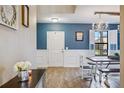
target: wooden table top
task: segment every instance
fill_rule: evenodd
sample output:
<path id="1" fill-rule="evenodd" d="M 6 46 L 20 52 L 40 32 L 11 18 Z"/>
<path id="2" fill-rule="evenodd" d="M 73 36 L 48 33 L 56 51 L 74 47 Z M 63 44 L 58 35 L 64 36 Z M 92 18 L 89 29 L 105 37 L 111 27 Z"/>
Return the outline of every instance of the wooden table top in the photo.
<path id="1" fill-rule="evenodd" d="M 17 76 L 16 76 L 10 80 L 6 83 L 1 86 L 0 87 L 1 88 L 35 88 L 40 79 L 45 71 L 45 69 L 34 69 L 32 70 L 32 74 L 33 75 L 29 76 L 29 80 L 28 81 L 20 82 Z"/>

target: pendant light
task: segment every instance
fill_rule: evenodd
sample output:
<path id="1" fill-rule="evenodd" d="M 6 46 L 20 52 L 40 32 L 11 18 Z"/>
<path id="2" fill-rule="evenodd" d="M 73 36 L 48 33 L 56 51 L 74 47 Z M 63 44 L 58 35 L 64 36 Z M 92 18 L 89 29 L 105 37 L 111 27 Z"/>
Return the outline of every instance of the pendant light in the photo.
<path id="1" fill-rule="evenodd" d="M 92 26 L 92 30 L 99 31 L 107 31 L 108 29 L 108 24 L 104 22 L 103 21 L 101 17 L 101 14 L 99 14 L 99 17 L 98 22 L 94 23 Z"/>

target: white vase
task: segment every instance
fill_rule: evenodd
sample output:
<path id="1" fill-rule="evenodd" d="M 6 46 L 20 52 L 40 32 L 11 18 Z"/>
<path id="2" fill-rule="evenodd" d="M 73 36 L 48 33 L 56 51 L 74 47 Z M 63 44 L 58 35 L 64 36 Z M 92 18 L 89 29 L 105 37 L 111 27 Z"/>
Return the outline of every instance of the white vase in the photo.
<path id="1" fill-rule="evenodd" d="M 19 72 L 18 73 L 19 81 L 26 81 L 30 78 L 29 77 L 28 71 L 21 71 Z"/>

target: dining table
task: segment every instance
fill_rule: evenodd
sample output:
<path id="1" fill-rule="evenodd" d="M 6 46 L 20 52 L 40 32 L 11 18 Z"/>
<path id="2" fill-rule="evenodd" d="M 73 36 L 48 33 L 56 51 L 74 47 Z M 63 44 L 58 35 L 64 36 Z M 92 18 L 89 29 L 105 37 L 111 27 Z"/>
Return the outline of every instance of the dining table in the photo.
<path id="1" fill-rule="evenodd" d="M 96 76 L 98 73 L 97 74 L 98 66 L 99 64 L 99 68 L 102 68 L 105 63 L 107 65 L 106 68 L 110 65 L 113 64 L 120 64 L 120 62 L 119 58 L 117 58 L 106 56 L 93 56 L 91 57 L 86 57 L 87 59 L 91 61 L 91 62 L 95 64 L 94 78 L 96 81 Z"/>

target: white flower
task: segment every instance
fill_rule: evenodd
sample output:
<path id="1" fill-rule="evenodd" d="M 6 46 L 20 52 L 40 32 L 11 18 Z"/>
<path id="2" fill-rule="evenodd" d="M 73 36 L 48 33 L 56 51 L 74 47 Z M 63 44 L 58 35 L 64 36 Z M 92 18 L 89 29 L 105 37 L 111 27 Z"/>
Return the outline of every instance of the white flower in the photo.
<path id="1" fill-rule="evenodd" d="M 14 68 L 16 72 L 21 71 L 29 70 L 31 66 L 31 62 L 27 61 L 19 61 L 21 62 L 17 62 L 14 67 Z"/>

